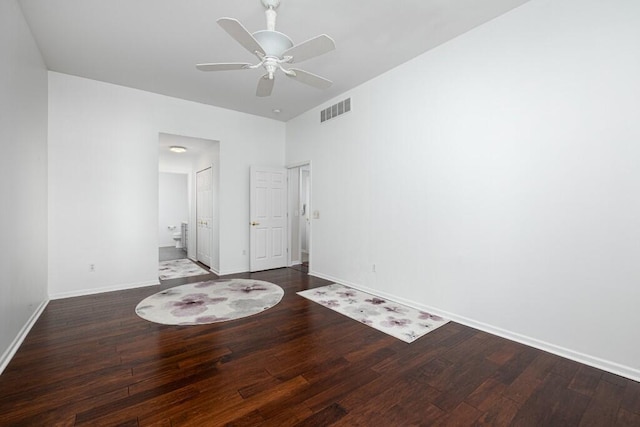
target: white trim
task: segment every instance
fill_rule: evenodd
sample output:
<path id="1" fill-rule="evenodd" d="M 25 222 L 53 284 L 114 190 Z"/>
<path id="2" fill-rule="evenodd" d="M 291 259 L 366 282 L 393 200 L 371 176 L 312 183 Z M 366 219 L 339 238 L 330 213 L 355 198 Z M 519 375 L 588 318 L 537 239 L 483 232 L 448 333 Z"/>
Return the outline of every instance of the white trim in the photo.
<path id="1" fill-rule="evenodd" d="M 18 333 L 13 341 L 2 355 L 0 358 L 0 375 L 8 365 L 32 328 L 37 321 L 49 302 L 48 299 L 40 303 L 40 304 L 32 314 L 28 320 Z"/>
<path id="2" fill-rule="evenodd" d="M 224 270 L 219 272 L 218 276 L 223 276 L 227 275 L 244 273 L 251 272 L 245 268 L 246 269 L 234 270 Z"/>
<path id="3" fill-rule="evenodd" d="M 287 223 L 289 226 L 293 218 L 297 218 L 298 222 L 298 246 L 300 253 L 295 256 L 299 256 L 299 260 L 293 260 L 291 250 L 292 244 L 291 226 L 287 232 L 288 243 L 287 266 L 289 267 L 302 264 L 302 254 L 301 243 L 302 237 L 300 224 L 300 217 L 295 215 L 289 210 L 290 194 L 290 180 L 287 181 L 287 210 L 288 214 Z M 298 207 L 295 209 L 299 209 L 302 187 L 301 171 L 303 167 L 307 166 L 309 171 L 309 178 L 310 182 L 308 191 L 309 203 L 307 207 L 308 211 L 311 212 L 312 198 L 312 181 L 313 177 L 312 168 L 312 160 L 297 162 L 286 166 L 288 179 L 289 178 L 292 170 L 297 169 L 298 195 L 297 199 L 298 203 Z M 309 221 L 309 241 L 306 243 L 309 249 L 311 246 L 311 238 L 313 221 Z M 309 265 L 311 265 L 311 261 L 309 256 Z"/>
<path id="4" fill-rule="evenodd" d="M 108 292 L 116 291 L 133 289 L 143 287 L 155 285 L 159 285 L 159 280 L 153 280 L 155 281 L 142 282 L 123 285 L 116 285 L 99 288 L 89 289 L 51 294 L 49 296 L 51 300 L 55 300 L 65 298 L 98 294 Z"/>
<path id="5" fill-rule="evenodd" d="M 286 169 L 290 169 L 299 168 L 308 165 L 310 166 L 311 165 L 311 161 L 310 160 L 308 161 L 299 162 L 291 164 L 290 164 L 286 166 Z"/>
<path id="6" fill-rule="evenodd" d="M 211 213 L 211 220 L 213 224 L 207 237 L 209 241 L 209 264 L 213 264 L 213 258 L 210 250 L 213 248 L 213 237 L 215 221 L 215 210 L 213 205 L 215 197 L 214 186 L 214 164 L 212 163 L 199 170 L 196 170 L 194 174 L 195 180 L 195 208 L 194 206 L 195 214 L 195 229 L 195 254 L 196 262 L 203 262 L 198 260 L 198 227 L 197 223 L 198 219 L 198 174 L 210 170 L 211 202 L 212 200 Z M 218 259 L 219 257 L 219 249 L 218 251 Z M 187 249 L 187 256 L 188 254 L 188 247 Z"/>
<path id="7" fill-rule="evenodd" d="M 250 185 L 249 192 L 249 218 L 250 222 L 249 229 L 249 272 L 255 272 L 278 268 L 287 268 L 289 261 L 289 221 L 288 214 L 284 221 L 273 215 L 275 199 L 268 199 L 267 216 L 263 218 L 262 230 L 266 228 L 270 232 L 283 222 L 282 226 L 285 230 L 287 240 L 282 242 L 282 249 L 287 252 L 283 260 L 278 257 L 273 255 L 273 249 L 267 251 L 267 256 L 261 259 L 257 257 L 256 245 L 259 238 L 255 225 L 260 225 L 260 223 L 255 222 L 257 218 L 257 204 L 258 174 L 266 172 L 272 174 L 276 173 L 281 174 L 285 178 L 285 182 L 283 186 L 287 194 L 286 198 L 279 200 L 281 211 L 289 212 L 289 169 L 279 166 L 269 166 L 251 165 L 249 181 Z M 269 191 L 273 190 L 274 186 L 273 180 L 269 180 Z M 270 240 L 272 245 L 274 240 Z"/>
<path id="8" fill-rule="evenodd" d="M 211 268 L 210 266 L 209 271 L 212 273 L 218 276 L 220 276 L 220 274 L 217 270 L 212 267 Z"/>
<path id="9" fill-rule="evenodd" d="M 317 277 L 347 286 L 406 305 L 413 308 L 435 314 L 472 328 L 476 329 L 538 349 L 593 367 L 640 382 L 640 370 L 566 348 L 504 329 L 482 322 L 415 302 L 410 300 L 364 286 L 359 285 L 335 278 L 328 275 L 309 270 L 309 275 Z"/>

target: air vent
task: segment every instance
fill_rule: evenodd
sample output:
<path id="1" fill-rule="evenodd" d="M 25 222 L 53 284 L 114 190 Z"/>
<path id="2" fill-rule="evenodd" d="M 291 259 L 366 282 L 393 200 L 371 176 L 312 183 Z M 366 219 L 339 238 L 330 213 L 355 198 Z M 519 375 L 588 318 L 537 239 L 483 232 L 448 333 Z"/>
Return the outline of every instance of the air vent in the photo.
<path id="1" fill-rule="evenodd" d="M 351 100 L 352 99 L 348 98 L 335 104 L 320 111 L 320 119 L 321 123 L 329 120 L 336 117 L 348 112 L 351 111 Z"/>

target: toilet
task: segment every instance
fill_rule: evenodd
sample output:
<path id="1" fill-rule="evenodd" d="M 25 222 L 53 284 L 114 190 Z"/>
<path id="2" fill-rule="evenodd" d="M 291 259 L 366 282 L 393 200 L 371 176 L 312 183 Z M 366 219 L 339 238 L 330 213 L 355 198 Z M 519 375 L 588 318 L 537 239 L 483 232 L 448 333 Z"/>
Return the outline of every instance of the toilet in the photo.
<path id="1" fill-rule="evenodd" d="M 172 238 L 175 242 L 175 247 L 180 249 L 183 248 L 182 241 L 182 233 L 180 232 L 176 232 L 172 234 Z"/>

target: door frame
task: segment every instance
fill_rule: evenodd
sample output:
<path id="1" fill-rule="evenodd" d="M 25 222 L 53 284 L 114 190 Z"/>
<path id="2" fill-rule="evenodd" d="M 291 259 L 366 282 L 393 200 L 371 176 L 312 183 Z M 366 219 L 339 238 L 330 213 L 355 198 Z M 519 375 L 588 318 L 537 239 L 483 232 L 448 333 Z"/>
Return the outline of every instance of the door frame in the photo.
<path id="1" fill-rule="evenodd" d="M 213 203 L 214 198 L 213 177 L 213 163 L 199 170 L 195 170 L 194 176 L 195 180 L 195 255 L 195 260 L 205 265 L 198 257 L 199 228 L 197 223 L 198 221 L 198 174 L 209 169 L 211 176 L 210 184 L 211 188 L 210 190 L 212 194 L 211 219 L 212 225 L 208 227 L 209 231 L 207 238 L 209 239 L 209 263 L 212 264 L 212 254 L 214 223 L 215 225 L 214 217 L 215 213 Z M 206 266 L 211 270 L 211 265 Z"/>
<path id="2" fill-rule="evenodd" d="M 250 248 L 249 271 L 253 272 L 271 269 L 287 267 L 288 249 L 288 202 L 287 198 L 289 186 L 287 169 L 281 166 L 264 166 L 252 165 L 250 169 L 249 210 L 249 244 Z M 258 248 L 260 241 L 264 243 L 264 256 L 259 258 Z M 278 241 L 278 246 L 273 245 Z"/>
<path id="3" fill-rule="evenodd" d="M 286 166 L 289 177 L 290 175 L 290 170 L 297 169 L 298 191 L 297 198 L 298 206 L 299 206 L 301 194 L 301 168 L 307 166 L 309 171 L 309 182 L 310 182 L 308 191 L 309 201 L 307 208 L 309 212 L 313 212 L 312 207 L 313 203 L 312 190 L 313 175 L 312 170 L 312 163 L 310 160 L 290 164 Z M 311 271 L 312 261 L 312 249 L 313 221 L 309 221 L 309 238 L 307 243 L 309 259 L 309 271 Z M 288 226 L 288 243 L 287 266 L 292 266 L 292 256 L 291 249 L 293 245 L 292 227 Z M 292 218 L 299 218 L 291 208 L 290 203 L 288 203 L 288 221 L 288 225 L 290 225 Z M 301 231 L 299 226 L 298 235 L 298 241 L 297 246 L 301 263 L 302 263 L 301 248 Z M 287 187 L 287 193 L 288 201 L 291 201 L 292 190 L 292 186 L 289 179 Z M 310 219 L 314 219 L 312 215 Z"/>

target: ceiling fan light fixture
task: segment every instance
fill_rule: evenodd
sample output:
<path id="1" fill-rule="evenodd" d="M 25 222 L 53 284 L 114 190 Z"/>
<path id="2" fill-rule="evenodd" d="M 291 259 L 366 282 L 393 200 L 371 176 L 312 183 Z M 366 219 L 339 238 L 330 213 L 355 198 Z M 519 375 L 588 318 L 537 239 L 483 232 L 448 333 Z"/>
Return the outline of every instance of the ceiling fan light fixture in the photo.
<path id="1" fill-rule="evenodd" d="M 178 153 L 183 153 L 187 151 L 187 148 L 182 146 L 170 146 L 169 149 L 171 152 Z"/>
<path id="2" fill-rule="evenodd" d="M 277 31 L 265 30 L 254 32 L 253 36 L 263 48 L 265 52 L 265 56 L 270 56 L 279 58 L 287 50 L 293 47 L 293 41 L 286 35 Z"/>
<path id="3" fill-rule="evenodd" d="M 278 8 L 280 4 L 280 0 L 261 0 L 261 2 L 266 9 L 276 9 Z"/>
<path id="4" fill-rule="evenodd" d="M 324 54 L 335 49 L 335 42 L 327 34 L 322 34 L 295 45 L 288 36 L 275 30 L 276 16 L 276 10 L 280 4 L 280 0 L 261 0 L 262 4 L 266 10 L 267 29 L 251 33 L 236 19 L 225 17 L 220 18 L 216 21 L 222 28 L 227 33 L 248 51 L 259 59 L 258 64 L 242 63 L 205 63 L 197 64 L 196 68 L 202 71 L 217 71 L 240 70 L 263 68 L 266 72 L 258 81 L 256 96 L 261 97 L 271 96 L 274 84 L 274 78 L 278 69 L 288 77 L 304 84 L 321 89 L 325 89 L 332 85 L 332 81 L 300 69 L 286 69 L 281 65 L 298 63 Z"/>

